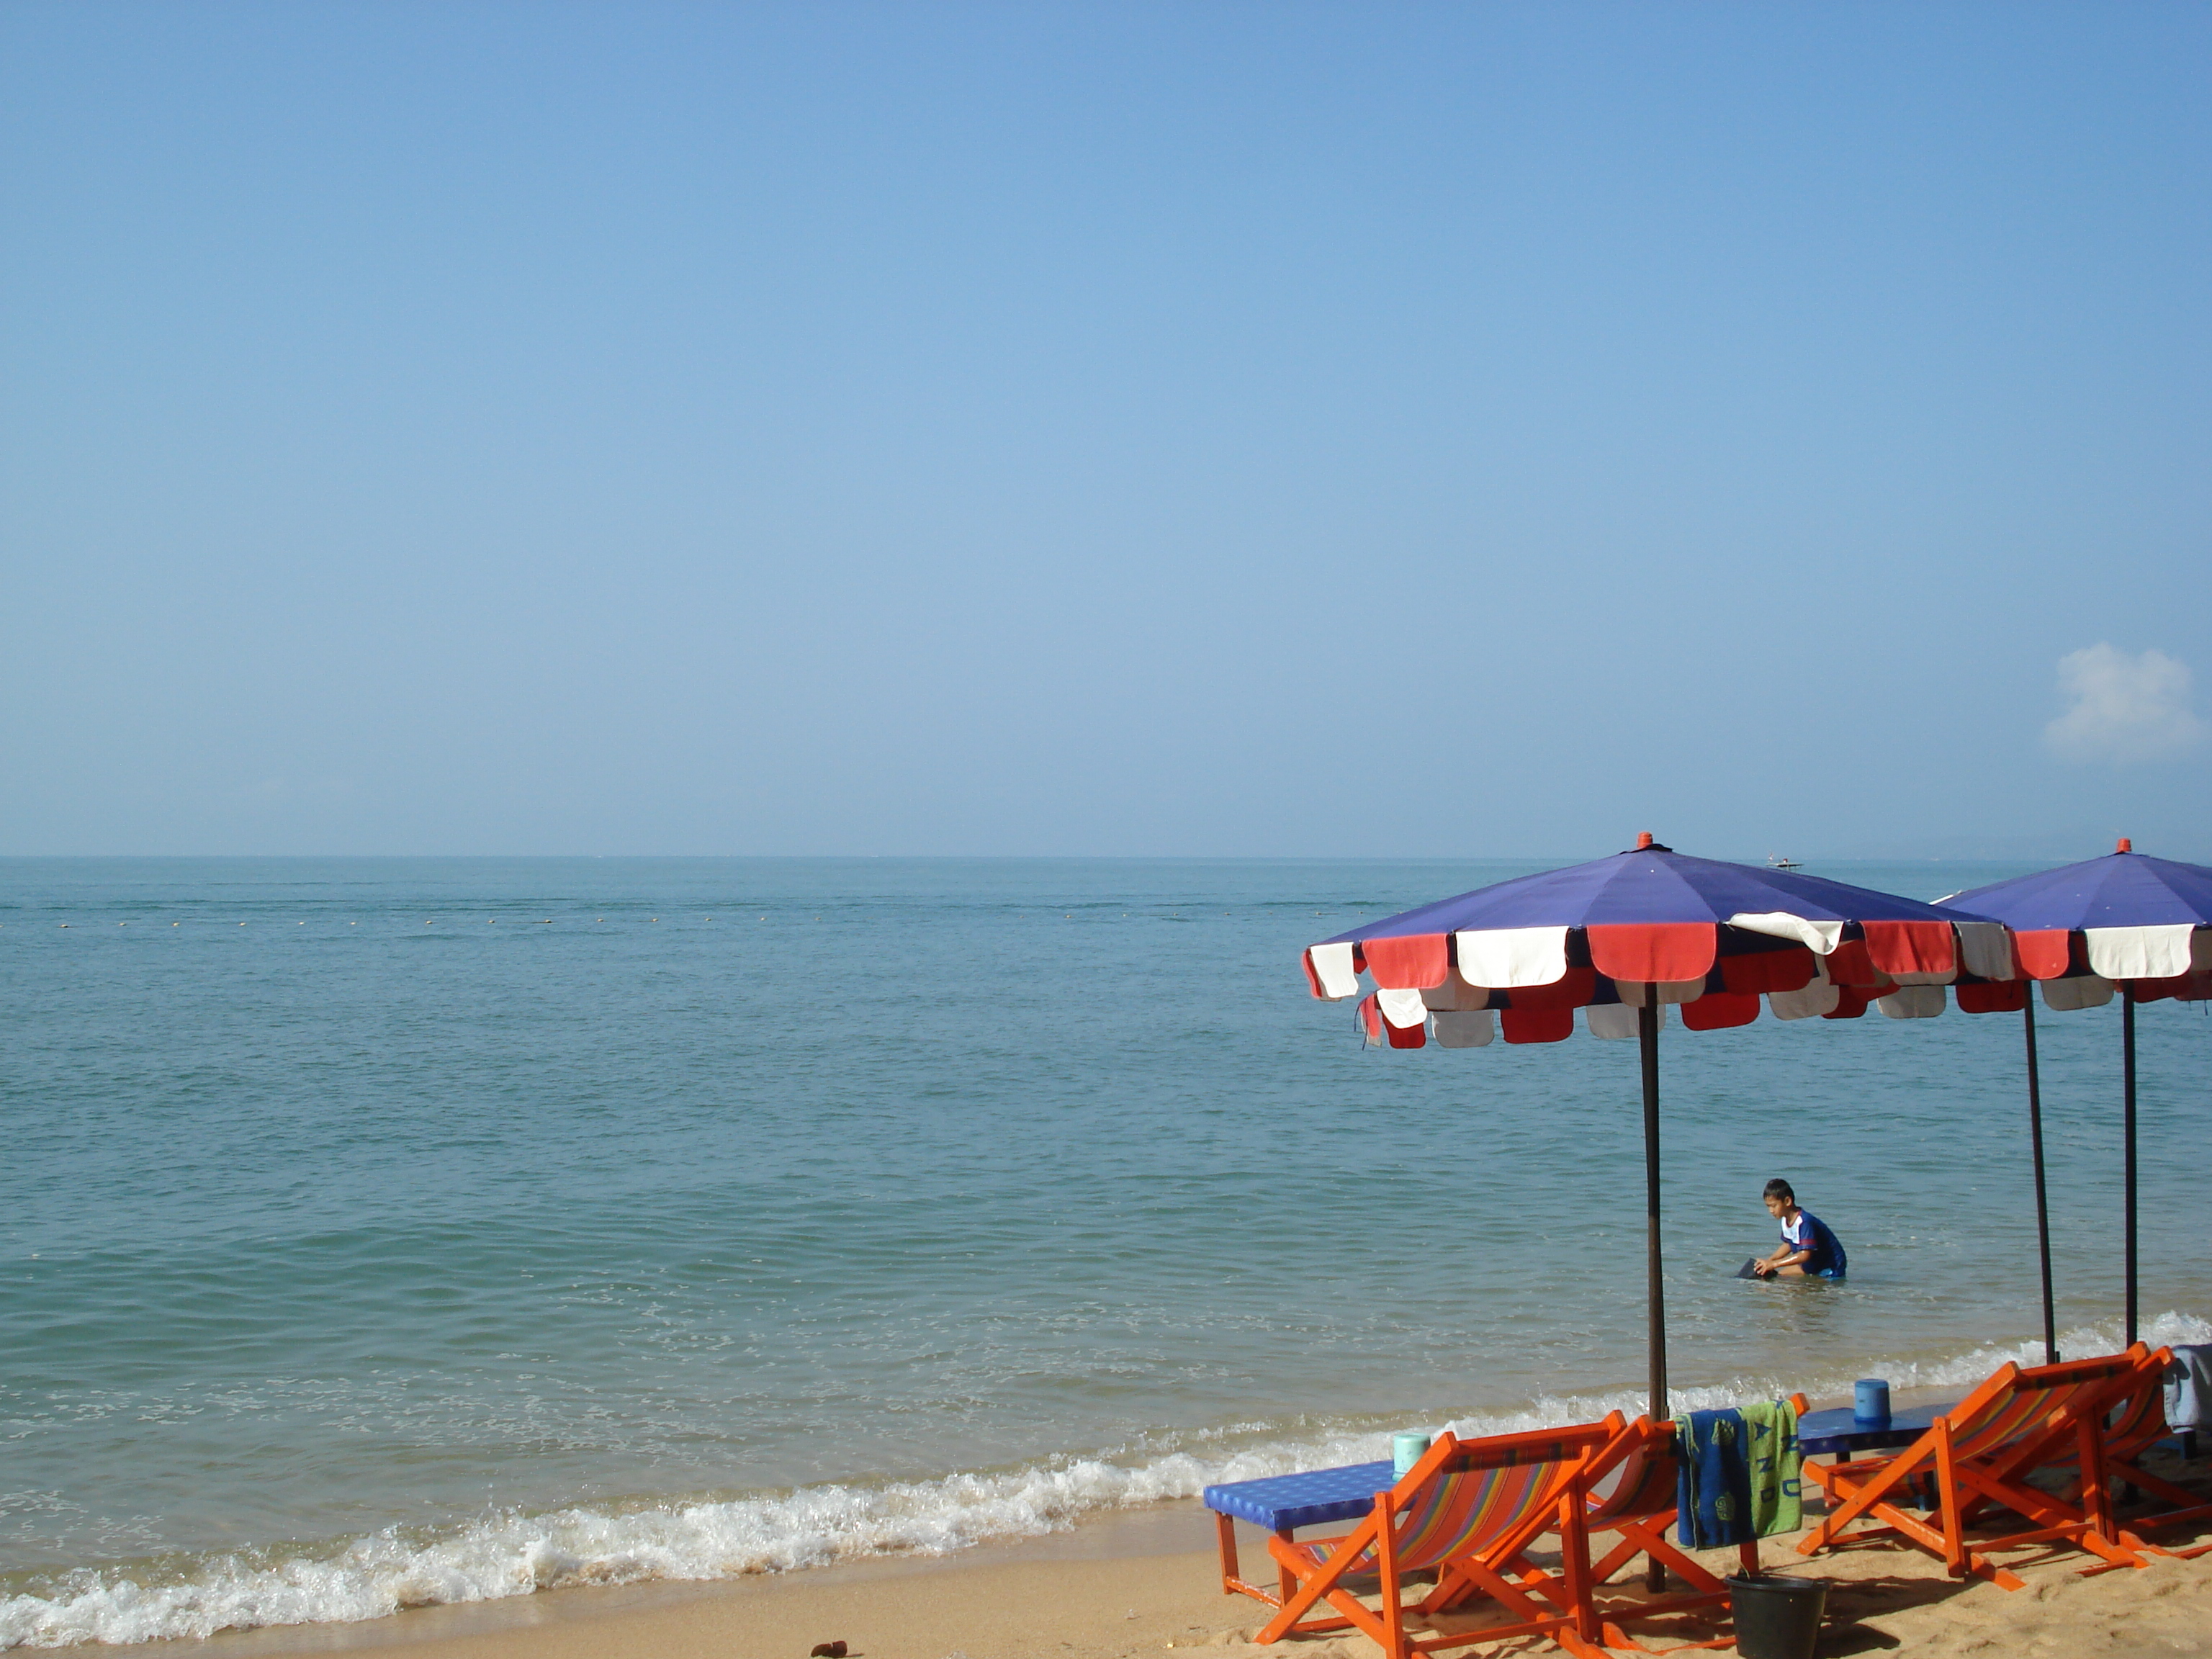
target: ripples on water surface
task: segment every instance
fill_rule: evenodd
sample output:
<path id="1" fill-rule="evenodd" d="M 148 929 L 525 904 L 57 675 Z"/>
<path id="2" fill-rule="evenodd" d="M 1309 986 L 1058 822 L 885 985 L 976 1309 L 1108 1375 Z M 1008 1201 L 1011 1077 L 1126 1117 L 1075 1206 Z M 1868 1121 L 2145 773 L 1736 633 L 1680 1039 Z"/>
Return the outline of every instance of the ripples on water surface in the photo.
<path id="1" fill-rule="evenodd" d="M 365 1616 L 406 1601 L 504 1594 L 574 1576 L 714 1573 L 1038 1527 L 1091 1504 L 1191 1489 L 1217 1471 L 1355 1455 L 1387 1427 L 1633 1401 L 1642 1370 L 1642 1165 L 1633 1043 L 1365 1053 L 1347 1011 L 1307 997 L 1297 951 L 1358 921 L 1538 866 L 1471 864 L 808 860 L 14 860 L 0 864 L 0 971 L 10 1024 L 0 1076 L 11 1144 L 0 1191 L 0 1643 L 191 1632 L 232 1622 Z M 1667 1036 L 1662 1057 L 1673 1372 L 1684 1387 L 1838 1386 L 1875 1363 L 1954 1381 L 2039 1329 L 2018 1020 L 1953 1014 L 1934 1022 L 1808 1022 Z M 2109 1343 L 2118 1300 L 2118 1006 L 2041 1020 L 2063 1326 Z M 2145 1308 L 2193 1336 L 2212 1303 L 2198 1246 L 2210 1024 L 2171 1002 L 2142 1010 Z M 1779 1172 L 1845 1237 L 1854 1272 L 1847 1286 L 1748 1286 L 1725 1275 L 1770 1237 L 1758 1189 Z M 2013 867 L 1828 866 L 1815 872 L 1928 897 Z"/>

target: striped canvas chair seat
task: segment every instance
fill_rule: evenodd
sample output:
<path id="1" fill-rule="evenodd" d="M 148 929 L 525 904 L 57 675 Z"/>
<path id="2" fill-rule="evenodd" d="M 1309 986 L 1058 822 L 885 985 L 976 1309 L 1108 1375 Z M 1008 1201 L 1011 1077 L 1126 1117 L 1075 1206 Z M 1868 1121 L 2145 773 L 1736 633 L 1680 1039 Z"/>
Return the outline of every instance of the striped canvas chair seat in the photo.
<path id="1" fill-rule="evenodd" d="M 2005 1452 L 2047 1433 L 2052 1419 L 2062 1411 L 2076 1416 L 2078 1407 L 2101 1394 L 2110 1394 L 2110 1377 L 2101 1373 L 2039 1382 L 2041 1374 L 2069 1369 L 2060 1366 L 2017 1372 L 2009 1390 L 1997 1391 L 1971 1417 L 1962 1409 L 1950 1417 L 1953 1456 L 1982 1462 L 1997 1462 Z"/>
<path id="2" fill-rule="evenodd" d="M 2132 1461 L 2173 1432 L 2166 1424 L 2162 1387 L 2155 1379 L 2136 1389 L 2115 1411 L 2106 1431 L 2106 1455 Z"/>
<path id="3" fill-rule="evenodd" d="M 1540 1462 L 1473 1468 L 1441 1474 L 1426 1484 L 1409 1506 L 1401 1510 L 1393 1536 L 1401 1571 L 1424 1571 L 1475 1550 L 1540 1512 L 1553 1495 L 1560 1472 L 1559 1457 Z M 1349 1559 L 1340 1570 L 1354 1577 L 1374 1570 L 1377 1552 L 1372 1544 Z M 1323 1539 L 1295 1546 L 1317 1566 L 1328 1559 L 1337 1540 Z"/>
<path id="4" fill-rule="evenodd" d="M 1672 1512 L 1676 1506 L 1680 1467 L 1669 1449 L 1646 1443 L 1630 1454 L 1623 1464 L 1618 1482 L 1604 1482 L 1589 1498 L 1589 1523 L 1593 1529 L 1603 1530 L 1609 1521 L 1645 1517 Z"/>

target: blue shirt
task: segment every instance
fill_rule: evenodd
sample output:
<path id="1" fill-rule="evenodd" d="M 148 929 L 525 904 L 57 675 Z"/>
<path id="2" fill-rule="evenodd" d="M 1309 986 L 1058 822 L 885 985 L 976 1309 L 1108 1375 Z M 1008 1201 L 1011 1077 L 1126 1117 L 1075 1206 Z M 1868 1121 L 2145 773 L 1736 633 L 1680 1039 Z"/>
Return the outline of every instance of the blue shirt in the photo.
<path id="1" fill-rule="evenodd" d="M 1847 1257 L 1839 1240 L 1830 1228 L 1810 1212 L 1800 1208 L 1793 1218 L 1784 1221 L 1780 1231 L 1781 1240 L 1793 1250 L 1810 1250 L 1810 1255 L 1800 1266 L 1807 1275 L 1841 1278 L 1846 1273 Z"/>

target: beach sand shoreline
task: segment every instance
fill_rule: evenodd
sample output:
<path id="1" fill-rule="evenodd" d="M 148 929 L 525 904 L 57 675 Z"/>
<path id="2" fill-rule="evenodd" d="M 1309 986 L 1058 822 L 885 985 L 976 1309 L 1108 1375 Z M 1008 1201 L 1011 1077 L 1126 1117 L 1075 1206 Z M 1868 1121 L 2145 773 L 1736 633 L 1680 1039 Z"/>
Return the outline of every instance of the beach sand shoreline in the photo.
<path id="1" fill-rule="evenodd" d="M 893 1556 L 728 1580 L 566 1586 L 502 1601 L 422 1607 L 357 1624 L 278 1626 L 100 1650 L 209 1659 L 275 1659 L 275 1656 L 404 1650 L 408 1659 L 802 1659 L 816 1644 L 842 1639 L 856 1659 L 1140 1659 L 1202 1647 L 1210 1659 L 1376 1659 L 1381 1650 L 1356 1634 L 1258 1648 L 1249 1641 L 1267 1615 L 1259 1603 L 1221 1593 L 1211 1515 L 1194 1501 L 1180 1500 L 1097 1516 L 1050 1536 L 988 1544 L 949 1556 Z M 1862 1547 L 1808 1561 L 1781 1537 L 1763 1546 L 1765 1565 L 1833 1581 L 1820 1654 L 2105 1656 L 2212 1655 L 2212 1558 L 2154 1558 L 2149 1569 L 2081 1576 L 2082 1556 L 2067 1554 L 2021 1567 L 2026 1590 L 1951 1581 L 1931 1557 L 1897 1547 Z M 2212 1527 L 2160 1534 L 2154 1541 L 2174 1549 L 2212 1539 Z M 1662 1650 L 1711 1631 L 1681 1628 L 1651 1638 Z M 1715 1571 L 1733 1571 L 1734 1551 L 1706 1556 Z M 2212 1485 L 2201 1462 L 2185 1472 L 2192 1486 Z M 1558 1651 L 1522 1642 L 1501 1651 Z"/>

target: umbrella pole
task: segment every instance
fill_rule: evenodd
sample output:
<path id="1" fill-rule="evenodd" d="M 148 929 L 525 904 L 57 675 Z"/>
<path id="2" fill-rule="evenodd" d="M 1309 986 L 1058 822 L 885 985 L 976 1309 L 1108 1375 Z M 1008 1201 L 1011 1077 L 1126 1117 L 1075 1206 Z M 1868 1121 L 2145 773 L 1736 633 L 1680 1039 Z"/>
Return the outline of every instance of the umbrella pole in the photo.
<path id="1" fill-rule="evenodd" d="M 1647 1184 L 1647 1334 L 1650 1374 L 1650 1416 L 1654 1424 L 1668 1420 L 1662 1275 L 1662 1271 L 1658 1062 L 1659 1003 L 1657 985 L 1646 985 L 1638 1019 Z M 1656 1592 L 1665 1589 L 1668 1577 L 1663 1564 L 1651 1557 L 1647 1569 L 1647 1584 Z"/>
<path id="2" fill-rule="evenodd" d="M 2123 1031 L 2125 1267 L 2125 1341 L 2131 1347 L 2138 1337 L 2138 1291 L 2136 1002 L 2132 981 L 2123 981 Z"/>
<path id="3" fill-rule="evenodd" d="M 2046 1364 L 2059 1363 L 2056 1339 L 2044 1143 L 2039 1099 L 2039 1074 L 2032 988 L 2028 988 L 2023 1009 L 2026 1060 L 2042 1291 L 2042 1306 Z"/>

